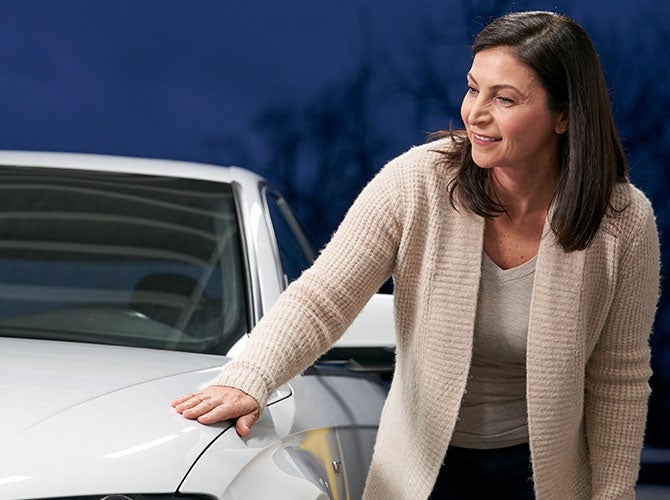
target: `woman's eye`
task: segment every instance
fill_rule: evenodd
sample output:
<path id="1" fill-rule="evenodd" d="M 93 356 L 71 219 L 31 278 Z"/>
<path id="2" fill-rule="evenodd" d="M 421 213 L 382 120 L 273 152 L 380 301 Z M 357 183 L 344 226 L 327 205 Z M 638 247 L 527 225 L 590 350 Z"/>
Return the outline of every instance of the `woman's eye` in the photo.
<path id="1" fill-rule="evenodd" d="M 514 100 L 510 98 L 502 96 L 497 96 L 497 98 L 501 103 L 506 104 L 513 104 L 514 102 Z"/>
<path id="2" fill-rule="evenodd" d="M 468 93 L 471 94 L 477 94 L 478 92 L 478 91 L 475 87 L 468 85 L 467 90 Z"/>

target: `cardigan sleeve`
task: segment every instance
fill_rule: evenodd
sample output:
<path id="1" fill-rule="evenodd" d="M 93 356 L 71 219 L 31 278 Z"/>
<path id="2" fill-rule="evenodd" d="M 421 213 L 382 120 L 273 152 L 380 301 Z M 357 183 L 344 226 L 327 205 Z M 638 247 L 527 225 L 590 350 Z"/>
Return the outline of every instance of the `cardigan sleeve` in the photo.
<path id="1" fill-rule="evenodd" d="M 622 248 L 613 301 L 603 330 L 586 367 L 585 424 L 592 474 L 592 499 L 633 499 L 643 441 L 649 392 L 650 362 L 649 337 L 657 304 L 659 288 L 659 245 L 656 225 L 650 204 L 645 198 L 642 210 L 627 207 L 637 215 L 625 230 L 634 235 L 627 248 Z"/>
<path id="2" fill-rule="evenodd" d="M 400 234 L 397 214 L 401 198 L 392 162 L 381 170 L 364 189 L 351 207 L 337 231 L 311 267 L 289 286 L 251 332 L 249 341 L 240 355 L 226 365 L 212 384 L 236 387 L 255 398 L 262 409 L 273 390 L 307 368 L 340 337 L 371 297 L 391 274 L 395 263 Z"/>

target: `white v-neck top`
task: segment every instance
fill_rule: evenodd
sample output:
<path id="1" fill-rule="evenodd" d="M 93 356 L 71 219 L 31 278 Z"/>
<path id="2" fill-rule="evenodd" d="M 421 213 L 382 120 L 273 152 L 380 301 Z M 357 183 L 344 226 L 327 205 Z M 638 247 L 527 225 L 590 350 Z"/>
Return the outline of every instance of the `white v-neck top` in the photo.
<path id="1" fill-rule="evenodd" d="M 455 446 L 474 448 L 498 448 L 528 442 L 528 431 L 526 401 L 526 346 L 530 305 L 536 261 L 536 257 L 519 266 L 503 270 L 483 252 L 481 277 L 474 333 L 472 362 L 466 388 L 451 444 Z"/>

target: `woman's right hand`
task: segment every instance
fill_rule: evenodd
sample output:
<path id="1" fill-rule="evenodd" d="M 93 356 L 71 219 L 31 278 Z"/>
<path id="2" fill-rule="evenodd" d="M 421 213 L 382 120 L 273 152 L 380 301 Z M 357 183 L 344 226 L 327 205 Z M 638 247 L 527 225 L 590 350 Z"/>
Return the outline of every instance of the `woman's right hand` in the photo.
<path id="1" fill-rule="evenodd" d="M 255 424 L 259 417 L 259 405 L 255 399 L 242 391 L 231 387 L 211 385 L 200 391 L 182 396 L 171 403 L 178 413 L 189 419 L 197 419 L 199 423 L 209 424 L 225 420 L 236 419 L 236 429 L 239 435 L 243 437 L 248 435 L 251 427 Z"/>

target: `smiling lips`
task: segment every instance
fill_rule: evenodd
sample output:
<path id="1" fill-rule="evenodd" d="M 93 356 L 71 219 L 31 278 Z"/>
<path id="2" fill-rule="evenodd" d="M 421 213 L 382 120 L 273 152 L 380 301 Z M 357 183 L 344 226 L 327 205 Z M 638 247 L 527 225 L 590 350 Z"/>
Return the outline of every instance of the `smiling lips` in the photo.
<path id="1" fill-rule="evenodd" d="M 479 142 L 491 143 L 500 141 L 502 139 L 500 138 L 499 138 L 488 136 L 473 133 L 473 137 Z"/>

